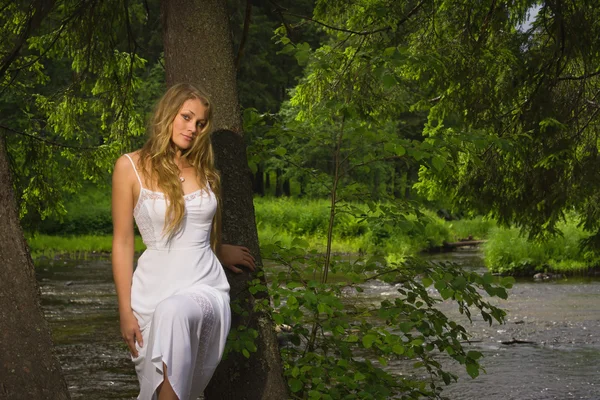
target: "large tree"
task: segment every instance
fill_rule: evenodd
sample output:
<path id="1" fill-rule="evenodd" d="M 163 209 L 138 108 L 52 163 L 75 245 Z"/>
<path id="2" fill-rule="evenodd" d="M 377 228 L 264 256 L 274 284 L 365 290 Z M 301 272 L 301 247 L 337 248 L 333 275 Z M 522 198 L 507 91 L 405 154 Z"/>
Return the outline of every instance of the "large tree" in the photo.
<path id="1" fill-rule="evenodd" d="M 68 393 L 56 359 L 53 355 L 49 331 L 39 304 L 39 295 L 32 262 L 21 230 L 10 171 L 21 168 L 26 173 L 39 172 L 45 177 L 69 164 L 74 167 L 71 174 L 57 174 L 56 179 L 32 179 L 22 187 L 17 183 L 23 202 L 28 192 L 30 204 L 37 194 L 45 200 L 52 195 L 52 184 L 73 189 L 78 187 L 81 178 L 92 178 L 110 164 L 116 153 L 130 147 L 129 137 L 142 132 L 141 115 L 147 110 L 136 108 L 133 101 L 135 90 L 142 86 L 139 75 L 144 62 L 138 57 L 140 26 L 152 11 L 147 2 L 80 2 L 65 0 L 57 4 L 39 1 L 14 3 L 3 8 L 3 34 L 12 35 L 15 45 L 10 48 L 8 40 L 0 46 L 3 112 L 0 120 L 4 135 L 0 151 L 1 221 L 0 257 L 5 263 L 1 271 L 3 285 L 0 291 L 0 324 L 3 328 L 0 338 L 0 398 L 68 398 Z M 217 110 L 215 145 L 223 181 L 224 210 L 223 229 L 225 241 L 247 245 L 260 260 L 244 141 L 241 136 L 241 117 L 236 88 L 234 61 L 225 1 L 184 1 L 163 3 L 164 42 L 169 84 L 179 81 L 194 82 L 207 89 Z M 247 333 L 258 333 L 256 354 L 248 359 L 239 352 L 231 352 L 207 394 L 215 398 L 287 398 L 287 387 L 282 375 L 275 332 L 267 315 L 253 312 L 254 299 L 247 290 L 249 275 L 231 276 L 232 300 L 250 317 L 234 319 L 234 331 L 242 324 Z M 52 73 L 53 62 L 63 66 L 63 71 L 72 68 L 72 82 Z M 8 138 L 16 153 L 9 157 L 4 143 Z M 61 83 L 50 82 L 56 92 L 46 89 L 51 78 L 59 78 Z M 37 159 L 41 152 L 47 156 L 45 168 Z M 80 151 L 88 152 L 91 157 L 76 157 Z M 22 82 L 18 78 L 24 75 L 35 79 Z M 91 120 L 98 124 L 91 135 Z M 21 105 L 14 100 L 21 96 Z"/>
<path id="2" fill-rule="evenodd" d="M 162 2 L 164 41 L 167 83 L 190 82 L 204 87 L 210 97 L 215 110 L 214 118 L 216 130 L 213 141 L 222 181 L 223 219 L 223 241 L 248 246 L 261 265 L 252 197 L 251 175 L 246 158 L 245 143 L 242 137 L 241 111 L 238 99 L 234 61 L 226 2 L 221 0 L 179 0 Z M 268 315 L 253 311 L 254 299 L 248 291 L 249 282 L 253 277 L 245 273 L 240 275 L 228 275 L 231 286 L 232 302 L 236 303 L 232 329 L 236 330 L 241 326 L 258 332 L 257 343 L 257 352 L 247 359 L 239 353 L 230 353 L 225 361 L 221 363 L 206 392 L 207 398 L 264 399 L 287 399 L 287 385 L 283 378 L 275 330 Z M 249 317 L 242 317 L 241 310 Z"/>

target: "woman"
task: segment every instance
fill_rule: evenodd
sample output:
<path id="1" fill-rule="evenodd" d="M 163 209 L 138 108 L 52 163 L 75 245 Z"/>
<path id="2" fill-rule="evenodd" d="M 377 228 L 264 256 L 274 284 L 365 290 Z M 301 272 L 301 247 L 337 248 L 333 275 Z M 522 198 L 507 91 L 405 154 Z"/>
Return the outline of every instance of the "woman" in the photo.
<path id="1" fill-rule="evenodd" d="M 171 86 L 157 105 L 150 128 L 150 138 L 140 150 L 120 157 L 116 162 L 113 178 L 112 208 L 114 229 L 112 263 L 119 308 L 121 331 L 132 355 L 140 385 L 139 400 L 195 399 L 202 393 L 220 360 L 230 325 L 229 285 L 221 264 L 237 272 L 242 272 L 234 265 L 243 265 L 254 271 L 254 260 L 247 248 L 219 243 L 219 177 L 213 163 L 213 153 L 210 140 L 211 106 L 205 95 L 199 89 L 187 84 Z M 133 273 L 134 243 L 134 219 L 147 247 Z"/>

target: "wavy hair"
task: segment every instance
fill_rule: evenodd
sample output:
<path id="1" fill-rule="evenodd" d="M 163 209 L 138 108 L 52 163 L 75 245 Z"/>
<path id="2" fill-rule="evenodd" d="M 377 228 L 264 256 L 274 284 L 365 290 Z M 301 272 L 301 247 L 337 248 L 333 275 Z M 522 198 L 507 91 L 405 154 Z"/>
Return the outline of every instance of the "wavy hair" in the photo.
<path id="1" fill-rule="evenodd" d="M 190 148 L 182 150 L 181 157 L 196 169 L 198 183 L 201 188 L 210 187 L 217 199 L 217 211 L 213 219 L 211 233 L 211 246 L 216 252 L 220 234 L 221 211 L 220 190 L 220 177 L 214 165 L 214 155 L 210 137 L 212 125 L 212 108 L 208 97 L 198 88 L 189 84 L 177 84 L 168 89 L 156 105 L 149 127 L 149 138 L 139 152 L 139 164 L 145 175 L 165 194 L 167 201 L 167 207 L 163 232 L 170 239 L 181 229 L 185 210 L 185 203 L 184 194 L 179 177 L 179 169 L 175 161 L 175 156 L 178 149 L 171 140 L 173 123 L 184 102 L 191 99 L 198 99 L 206 108 L 206 123 L 198 132 Z"/>

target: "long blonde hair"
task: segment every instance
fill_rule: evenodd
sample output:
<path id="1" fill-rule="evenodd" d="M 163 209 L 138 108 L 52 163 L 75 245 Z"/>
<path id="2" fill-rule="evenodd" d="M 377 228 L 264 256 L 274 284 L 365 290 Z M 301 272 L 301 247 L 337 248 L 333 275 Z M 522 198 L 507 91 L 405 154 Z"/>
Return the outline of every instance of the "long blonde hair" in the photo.
<path id="1" fill-rule="evenodd" d="M 212 108 L 207 96 L 198 88 L 189 84 L 176 84 L 167 90 L 157 104 L 149 128 L 149 138 L 139 152 L 139 165 L 144 172 L 144 176 L 149 177 L 151 182 L 156 183 L 167 199 L 167 207 L 163 233 L 170 239 L 181 229 L 185 212 L 185 203 L 184 194 L 179 177 L 179 169 L 174 160 L 177 148 L 171 139 L 174 120 L 185 101 L 192 99 L 198 99 L 206 108 L 206 123 L 198 132 L 190 148 L 182 151 L 181 155 L 192 167 L 196 169 L 199 187 L 204 188 L 209 185 L 217 199 L 217 211 L 213 219 L 211 233 L 211 247 L 216 251 L 220 235 L 221 212 L 220 189 L 220 177 L 214 165 L 214 155 L 210 137 L 212 125 Z"/>

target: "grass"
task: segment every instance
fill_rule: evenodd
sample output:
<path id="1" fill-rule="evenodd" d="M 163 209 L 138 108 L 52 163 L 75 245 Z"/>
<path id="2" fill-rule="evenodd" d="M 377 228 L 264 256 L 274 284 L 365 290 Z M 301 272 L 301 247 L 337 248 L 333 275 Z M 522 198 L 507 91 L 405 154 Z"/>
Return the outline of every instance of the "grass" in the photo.
<path id="1" fill-rule="evenodd" d="M 367 220 L 362 216 L 353 215 L 342 208 L 335 221 L 332 248 L 335 253 L 362 253 L 387 255 L 389 261 L 399 261 L 410 255 L 441 245 L 445 241 L 452 241 L 472 235 L 478 238 L 483 237 L 491 222 L 480 219 L 473 221 L 454 221 L 449 223 L 436 216 L 434 212 L 424 210 L 425 218 L 419 220 L 413 215 L 406 215 L 404 220 L 399 223 L 394 220 L 386 221 L 382 218 L 374 218 Z M 45 256 L 51 257 L 57 254 L 74 256 L 87 253 L 110 253 L 112 238 L 107 226 L 111 226 L 110 215 L 110 205 L 106 194 L 90 193 L 66 205 L 67 213 L 63 221 L 48 219 L 41 228 L 42 233 L 29 236 L 28 241 L 33 257 Z M 311 250 L 324 251 L 326 247 L 326 232 L 330 213 L 328 200 L 315 200 L 265 197 L 255 199 L 256 216 L 259 238 L 262 244 L 277 242 L 284 246 L 290 246 L 294 239 L 300 238 L 307 241 Z M 368 210 L 367 205 L 357 204 L 350 205 L 361 214 L 366 214 Z M 141 238 L 136 238 L 136 251 L 142 251 L 144 247 Z"/>
<path id="2" fill-rule="evenodd" d="M 492 228 L 488 240 L 484 246 L 485 261 L 489 271 L 511 275 L 531 275 L 536 272 L 558 272 L 568 274 L 576 274 L 585 273 L 589 270 L 600 265 L 600 258 L 592 252 L 581 249 L 580 242 L 589 235 L 578 224 L 577 216 L 569 216 L 566 221 L 559 224 L 560 235 L 541 241 L 532 241 L 521 235 L 519 230 L 515 228 Z"/>
<path id="3" fill-rule="evenodd" d="M 102 254 L 109 254 L 112 250 L 112 235 L 94 235 L 64 236 L 40 234 L 36 234 L 27 238 L 28 243 L 32 257 L 37 258 L 41 256 L 52 257 L 58 254 L 76 257 L 86 254 L 91 254 L 95 253 Z M 140 237 L 135 237 L 135 251 L 138 252 L 144 251 L 145 247 Z"/>

